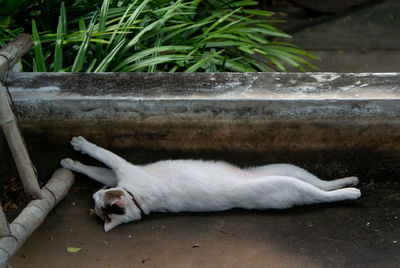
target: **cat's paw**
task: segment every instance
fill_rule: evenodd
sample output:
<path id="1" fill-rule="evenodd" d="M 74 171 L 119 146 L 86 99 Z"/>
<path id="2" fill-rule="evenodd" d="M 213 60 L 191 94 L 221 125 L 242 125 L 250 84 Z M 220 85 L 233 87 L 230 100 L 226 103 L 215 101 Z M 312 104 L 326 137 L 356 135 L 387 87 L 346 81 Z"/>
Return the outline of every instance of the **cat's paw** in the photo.
<path id="1" fill-rule="evenodd" d="M 342 193 L 345 197 L 345 199 L 354 200 L 360 197 L 361 195 L 361 191 L 359 189 L 351 187 L 347 188 L 341 189 Z"/>
<path id="2" fill-rule="evenodd" d="M 355 186 L 359 184 L 359 179 L 357 177 L 353 176 L 349 177 L 344 178 L 346 179 L 346 186 Z"/>
<path id="3" fill-rule="evenodd" d="M 75 161 L 69 158 L 65 158 L 67 159 L 63 159 L 60 161 L 60 165 L 64 168 L 71 170 L 75 170 L 77 166 L 77 165 L 81 164 L 77 161 Z"/>
<path id="4" fill-rule="evenodd" d="M 86 153 L 86 146 L 88 143 L 86 139 L 81 136 L 77 136 L 79 137 L 73 137 L 71 141 L 71 144 L 76 151 L 81 151 L 82 153 Z"/>

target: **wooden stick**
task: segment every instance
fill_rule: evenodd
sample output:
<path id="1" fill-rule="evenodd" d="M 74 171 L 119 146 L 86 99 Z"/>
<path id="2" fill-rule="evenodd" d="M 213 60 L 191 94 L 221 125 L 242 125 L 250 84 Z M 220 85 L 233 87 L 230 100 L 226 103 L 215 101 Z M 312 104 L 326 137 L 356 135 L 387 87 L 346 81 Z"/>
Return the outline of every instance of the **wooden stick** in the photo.
<path id="1" fill-rule="evenodd" d="M 33 44 L 33 40 L 30 34 L 22 33 L 17 36 L 10 42 L 6 44 L 3 48 L 0 49 L 0 77 L 10 68 L 26 53 L 32 48 Z"/>
<path id="2" fill-rule="evenodd" d="M 23 184 L 25 192 L 29 198 L 34 199 L 40 198 L 40 188 L 37 179 L 36 173 L 34 169 L 19 129 L 17 125 L 17 121 L 8 101 L 7 93 L 5 88 L 0 84 L 0 124 L 2 128 L 10 148 L 13 157 L 17 167 L 17 169 Z"/>
<path id="3" fill-rule="evenodd" d="M 0 238 L 0 267 L 6 267 L 7 263 L 11 259 L 32 233 L 35 230 L 41 225 L 47 215 L 56 204 L 63 199 L 74 182 L 74 176 L 72 172 L 62 168 L 55 171 L 52 177 L 46 185 L 41 190 L 42 199 L 31 201 L 27 206 L 10 225 L 11 234 L 12 235 Z"/>

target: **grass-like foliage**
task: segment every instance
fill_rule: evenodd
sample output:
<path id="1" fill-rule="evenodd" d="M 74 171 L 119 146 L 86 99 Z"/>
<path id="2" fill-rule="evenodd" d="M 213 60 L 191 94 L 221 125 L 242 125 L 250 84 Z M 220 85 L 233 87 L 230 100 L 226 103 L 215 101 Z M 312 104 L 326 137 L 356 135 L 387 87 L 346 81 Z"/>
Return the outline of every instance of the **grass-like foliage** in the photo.
<path id="1" fill-rule="evenodd" d="M 39 17 L 37 22 L 34 16 L 31 24 L 34 41 L 34 49 L 31 58 L 26 58 L 25 69 L 36 71 L 97 72 L 131 72 L 135 71 L 148 72 L 208 72 L 231 71 L 246 72 L 269 71 L 286 71 L 285 64 L 293 65 L 303 72 L 305 66 L 315 68 L 305 58 L 315 58 L 305 51 L 289 43 L 270 41 L 274 38 L 289 38 L 291 37 L 271 25 L 273 12 L 251 9 L 258 1 L 212 0 L 173 1 L 165 0 L 154 1 L 148 0 L 103 0 L 98 7 L 92 0 L 89 6 L 86 2 L 85 13 L 81 11 L 84 0 L 77 0 L 67 6 L 60 2 L 58 19 L 53 30 Z"/>

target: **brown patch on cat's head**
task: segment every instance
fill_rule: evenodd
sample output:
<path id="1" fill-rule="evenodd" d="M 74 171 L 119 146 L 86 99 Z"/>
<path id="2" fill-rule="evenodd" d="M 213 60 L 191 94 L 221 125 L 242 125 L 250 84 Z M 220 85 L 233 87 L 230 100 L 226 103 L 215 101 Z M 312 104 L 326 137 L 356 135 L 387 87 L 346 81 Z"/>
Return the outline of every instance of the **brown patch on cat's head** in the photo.
<path id="1" fill-rule="evenodd" d="M 105 221 L 104 228 L 106 232 L 112 229 L 122 223 L 128 222 L 134 220 L 140 219 L 141 215 L 134 203 L 129 201 L 131 200 L 129 195 L 126 191 L 119 187 L 115 188 L 107 189 L 102 189 L 93 194 L 93 198 L 95 202 L 95 213 L 101 218 Z"/>
<path id="2" fill-rule="evenodd" d="M 108 217 L 112 214 L 122 215 L 125 214 L 126 199 L 124 194 L 122 191 L 118 190 L 109 190 L 104 193 L 103 201 L 104 207 L 101 208 L 101 209 L 106 220 L 111 221 L 110 217 Z"/>
<path id="3" fill-rule="evenodd" d="M 122 191 L 118 190 L 109 190 L 104 193 L 104 201 L 106 205 L 109 204 L 111 204 L 117 200 L 118 200 L 122 197 L 120 196 L 124 196 L 124 193 Z"/>

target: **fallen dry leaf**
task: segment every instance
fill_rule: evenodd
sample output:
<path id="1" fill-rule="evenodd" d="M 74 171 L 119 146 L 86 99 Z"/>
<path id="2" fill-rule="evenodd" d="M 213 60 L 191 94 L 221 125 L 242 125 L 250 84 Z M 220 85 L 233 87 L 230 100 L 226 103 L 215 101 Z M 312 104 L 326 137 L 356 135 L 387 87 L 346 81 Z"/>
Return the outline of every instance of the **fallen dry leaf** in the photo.
<path id="1" fill-rule="evenodd" d="M 80 249 L 82 248 L 72 247 L 71 247 L 67 246 L 66 250 L 70 253 L 76 253 L 82 250 Z"/>

